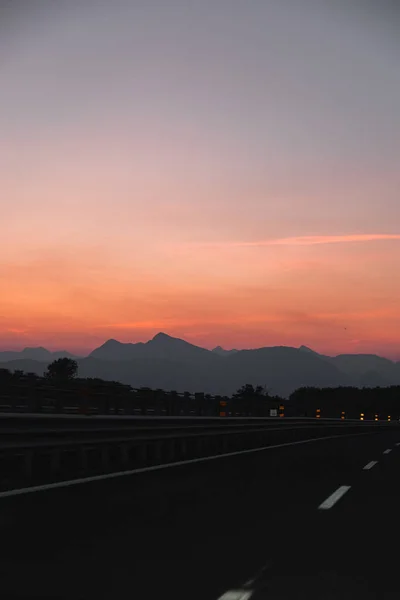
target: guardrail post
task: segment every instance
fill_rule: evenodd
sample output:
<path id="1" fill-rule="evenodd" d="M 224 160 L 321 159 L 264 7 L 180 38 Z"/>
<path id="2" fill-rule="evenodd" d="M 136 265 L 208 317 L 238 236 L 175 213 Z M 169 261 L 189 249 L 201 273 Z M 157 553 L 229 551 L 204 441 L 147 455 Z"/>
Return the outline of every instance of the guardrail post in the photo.
<path id="1" fill-rule="evenodd" d="M 63 403 L 62 399 L 58 397 L 55 401 L 55 412 L 58 414 L 62 413 Z"/>
<path id="2" fill-rule="evenodd" d="M 57 474 L 59 472 L 60 468 L 60 450 L 58 449 L 53 449 L 51 456 L 51 471 L 53 474 Z"/>
<path id="3" fill-rule="evenodd" d="M 130 448 L 129 444 L 123 442 L 120 446 L 121 461 L 122 465 L 125 469 L 129 467 L 129 459 L 130 451 L 129 453 Z"/>
<path id="4" fill-rule="evenodd" d="M 196 414 L 200 416 L 204 415 L 204 393 L 195 393 L 195 406 Z"/>
<path id="5" fill-rule="evenodd" d="M 110 464 L 109 457 L 109 452 L 108 447 L 104 446 L 101 449 L 101 462 L 103 470 L 106 472 L 109 470 L 109 462 Z"/>
<path id="6" fill-rule="evenodd" d="M 197 457 L 201 457 L 203 452 L 203 439 L 200 437 L 198 437 L 195 442 L 196 446 L 196 454 L 199 456 Z"/>
<path id="7" fill-rule="evenodd" d="M 80 457 L 80 465 L 81 469 L 85 474 L 88 470 L 88 453 L 87 449 L 83 446 L 82 446 L 79 451 Z"/>
<path id="8" fill-rule="evenodd" d="M 168 414 L 172 416 L 172 415 L 176 415 L 178 412 L 179 397 L 177 391 L 173 390 L 169 393 L 169 398 L 168 407 L 169 411 Z"/>
<path id="9" fill-rule="evenodd" d="M 25 451 L 24 458 L 24 469 L 25 473 L 24 473 L 27 480 L 27 481 L 31 481 L 33 474 L 33 450 L 29 450 L 31 449 Z"/>
<path id="10" fill-rule="evenodd" d="M 138 446 L 138 452 L 137 452 L 139 460 L 139 462 L 141 465 L 145 465 L 147 461 L 147 444 L 143 442 Z"/>
<path id="11" fill-rule="evenodd" d="M 227 453 L 228 451 L 228 440 L 226 435 L 223 435 L 221 441 L 221 452 L 223 453 Z"/>
<path id="12" fill-rule="evenodd" d="M 30 396 L 27 402 L 27 406 L 28 412 L 37 413 L 35 412 L 40 412 L 41 408 L 40 402 L 39 398 L 38 398 L 34 396 Z"/>
<path id="13" fill-rule="evenodd" d="M 186 458 L 187 450 L 187 443 L 185 439 L 182 439 L 181 442 L 180 446 L 181 460 L 183 460 Z"/>
<path id="14" fill-rule="evenodd" d="M 168 439 L 166 443 L 166 450 L 167 462 L 173 462 L 175 457 L 175 443 L 174 439 Z"/>
<path id="15" fill-rule="evenodd" d="M 161 441 L 156 441 L 154 444 L 154 457 L 156 462 L 160 462 L 162 458 L 162 446 L 163 446 Z"/>

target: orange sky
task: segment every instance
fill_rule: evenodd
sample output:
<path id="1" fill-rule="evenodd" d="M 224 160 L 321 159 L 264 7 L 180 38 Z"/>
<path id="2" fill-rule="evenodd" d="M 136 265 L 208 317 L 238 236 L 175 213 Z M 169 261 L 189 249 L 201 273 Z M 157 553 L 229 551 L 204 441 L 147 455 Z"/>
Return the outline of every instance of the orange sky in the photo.
<path id="1" fill-rule="evenodd" d="M 85 351 L 112 337 L 124 341 L 145 341 L 160 330 L 210 348 L 218 344 L 228 347 L 256 347 L 264 345 L 308 345 L 322 352 L 379 352 L 386 355 L 396 355 L 400 330 L 399 300 L 400 296 L 400 279 L 393 276 L 399 260 L 400 244 L 398 240 L 348 241 L 308 245 L 302 240 L 284 245 L 241 246 L 226 244 L 218 247 L 193 245 L 167 240 L 141 247 L 130 240 L 131 251 L 124 249 L 124 255 L 106 248 L 87 245 L 37 249 L 33 252 L 30 242 L 21 245 L 7 263 L 1 265 L 0 276 L 8 285 L 0 301 L 3 348 L 16 348 L 28 345 L 44 345 L 50 349 L 65 348 L 76 351 Z"/>
<path id="2" fill-rule="evenodd" d="M 85 353 L 112 337 L 122 341 L 145 341 L 161 330 L 205 347 L 247 348 L 274 345 L 306 345 L 324 353 L 369 352 L 400 359 L 400 177 L 398 168 L 400 152 L 398 46 L 381 25 L 337 17 L 337 23 L 318 10 L 307 15 L 305 0 L 297 16 L 302 26 L 292 32 L 291 44 L 282 46 L 282 34 L 292 22 L 279 1 L 271 2 L 268 15 L 262 2 L 244 16 L 240 2 L 232 2 L 221 20 L 208 0 L 183 14 L 172 8 L 162 16 L 165 5 L 159 1 L 156 13 L 144 6 L 139 15 L 117 0 L 118 12 L 104 6 L 93 12 L 85 0 L 80 8 L 61 9 L 10 21 L 15 35 L 0 43 L 5 86 L 0 102 L 1 127 L 0 164 L 2 224 L 0 242 L 0 349 L 16 349 L 36 345 Z"/>

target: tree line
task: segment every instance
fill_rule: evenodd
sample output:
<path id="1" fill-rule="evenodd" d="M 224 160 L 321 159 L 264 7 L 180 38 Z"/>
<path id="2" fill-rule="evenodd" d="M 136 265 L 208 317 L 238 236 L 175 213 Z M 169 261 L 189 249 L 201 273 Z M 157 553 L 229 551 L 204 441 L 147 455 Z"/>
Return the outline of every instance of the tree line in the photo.
<path id="1" fill-rule="evenodd" d="M 229 397 L 199 393 L 193 394 L 186 392 L 179 394 L 175 391 L 155 390 L 148 388 L 135 389 L 131 386 L 117 381 L 106 381 L 99 378 L 78 378 L 78 362 L 69 358 L 60 358 L 49 364 L 46 373 L 42 377 L 34 373 L 25 373 L 20 370 L 10 371 L 6 369 L 0 369 L 0 395 L 11 398 L 21 395 L 31 399 L 39 399 L 40 395 L 54 398 L 60 405 L 71 397 L 82 406 L 97 403 L 99 409 L 107 411 L 108 406 L 127 408 L 132 403 L 145 413 L 148 406 L 153 405 L 157 408 L 163 407 L 167 414 L 178 414 L 192 410 L 197 414 L 268 416 L 271 409 L 277 410 L 277 414 L 289 416 L 370 419 L 400 419 L 400 386 L 367 388 L 345 387 L 328 388 L 302 387 L 296 390 L 286 399 L 271 394 L 265 386 L 249 384 L 245 384 Z"/>

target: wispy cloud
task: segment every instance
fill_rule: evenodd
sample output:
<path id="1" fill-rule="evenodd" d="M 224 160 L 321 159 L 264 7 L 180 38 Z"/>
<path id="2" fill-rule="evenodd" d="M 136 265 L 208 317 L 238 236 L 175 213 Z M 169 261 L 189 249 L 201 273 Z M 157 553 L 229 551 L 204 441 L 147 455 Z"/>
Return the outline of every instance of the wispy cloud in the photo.
<path id="1" fill-rule="evenodd" d="M 202 246 L 223 247 L 256 247 L 279 246 L 283 245 L 288 246 L 302 246 L 341 243 L 368 242 L 382 240 L 400 240 L 400 234 L 352 234 L 348 235 L 336 235 L 314 236 L 305 236 L 282 238 L 245 242 L 221 242 L 198 244 Z"/>

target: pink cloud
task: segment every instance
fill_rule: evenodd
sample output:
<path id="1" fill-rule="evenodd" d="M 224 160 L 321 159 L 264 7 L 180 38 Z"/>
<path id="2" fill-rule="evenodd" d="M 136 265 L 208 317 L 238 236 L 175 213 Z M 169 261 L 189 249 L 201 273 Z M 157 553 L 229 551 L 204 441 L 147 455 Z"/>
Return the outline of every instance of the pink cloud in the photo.
<path id="1" fill-rule="evenodd" d="M 199 244 L 195 245 L 207 246 L 230 247 L 258 247 L 283 245 L 287 246 L 314 245 L 340 243 L 367 242 L 382 240 L 400 240 L 400 234 L 351 234 L 347 235 L 303 236 L 265 240 L 246 242 L 222 242 Z"/>

